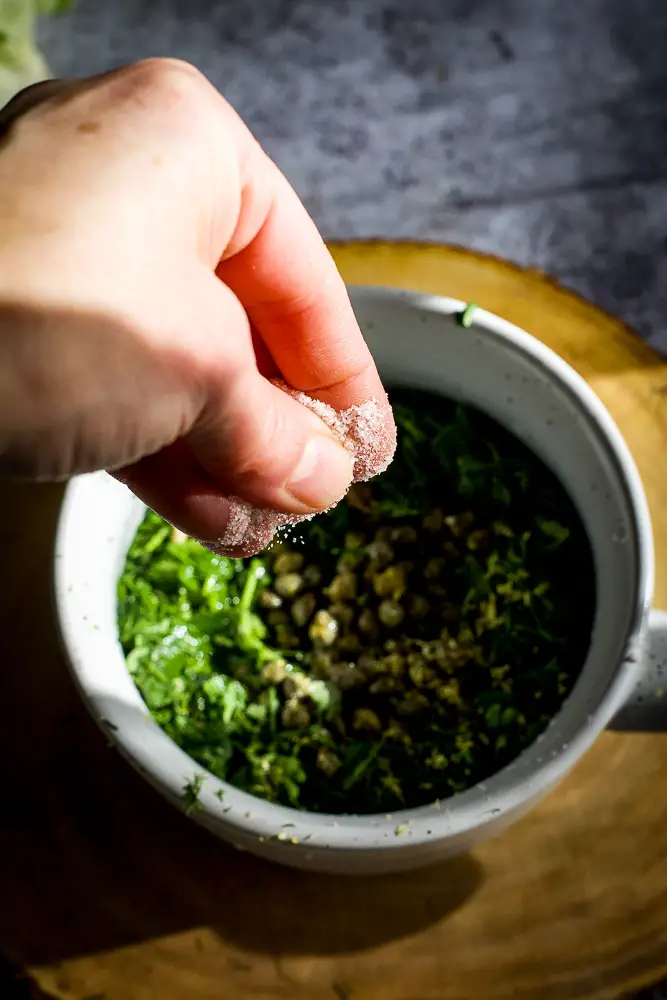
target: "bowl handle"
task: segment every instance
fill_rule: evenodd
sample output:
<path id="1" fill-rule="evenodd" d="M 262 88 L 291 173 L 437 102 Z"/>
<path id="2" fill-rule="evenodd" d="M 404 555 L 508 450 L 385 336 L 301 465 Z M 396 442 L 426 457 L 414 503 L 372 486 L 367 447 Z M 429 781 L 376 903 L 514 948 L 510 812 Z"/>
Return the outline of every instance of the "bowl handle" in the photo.
<path id="1" fill-rule="evenodd" d="M 654 732 L 667 731 L 667 612 L 653 609 L 650 613 L 641 674 L 634 689 L 626 703 L 620 710 L 608 726 L 610 730 L 633 732 Z"/>

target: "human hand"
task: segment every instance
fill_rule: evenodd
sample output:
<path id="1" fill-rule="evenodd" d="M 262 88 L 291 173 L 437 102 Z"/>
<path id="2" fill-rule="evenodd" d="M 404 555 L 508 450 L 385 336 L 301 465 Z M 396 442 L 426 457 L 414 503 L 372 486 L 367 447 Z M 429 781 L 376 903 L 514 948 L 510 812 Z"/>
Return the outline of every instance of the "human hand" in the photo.
<path id="1" fill-rule="evenodd" d="M 352 459 L 319 418 L 268 380 L 275 376 L 340 410 L 373 398 L 379 402 L 388 458 L 396 436 L 390 409 L 335 265 L 297 196 L 225 100 L 193 67 L 172 60 L 150 60 L 91 80 L 42 84 L 17 96 L 0 117 L 0 472 L 51 480 L 101 468 L 112 469 L 140 497 L 180 529 L 204 541 L 224 535 L 231 496 L 287 513 L 304 514 L 325 508 L 344 494 L 352 477 Z"/>

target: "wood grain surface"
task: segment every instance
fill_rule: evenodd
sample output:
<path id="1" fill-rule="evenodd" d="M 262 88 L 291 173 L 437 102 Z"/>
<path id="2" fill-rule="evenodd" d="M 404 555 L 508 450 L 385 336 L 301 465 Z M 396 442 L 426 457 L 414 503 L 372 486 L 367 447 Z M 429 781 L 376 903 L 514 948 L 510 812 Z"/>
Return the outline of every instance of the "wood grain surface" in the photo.
<path id="1" fill-rule="evenodd" d="M 362 1000 L 611 1000 L 657 981 L 667 969 L 667 737 L 605 734 L 562 786 L 509 832 L 469 855 L 416 874 L 357 880 L 308 875 L 272 867 L 231 851 L 161 801 L 106 744 L 80 706 L 59 650 L 50 597 L 51 547 L 61 493 L 59 488 L 4 487 L 0 493 L 2 720 L 0 731 L 3 791 L 0 801 L 0 953 L 32 974 L 44 996 L 61 1000 Z M 535 273 L 449 247 L 363 244 L 335 247 L 334 255 L 347 281 L 402 286 L 471 299 L 515 322 L 556 349 L 587 378 L 615 416 L 640 466 L 654 519 L 658 562 L 657 599 L 667 607 L 667 365 L 617 322 Z"/>

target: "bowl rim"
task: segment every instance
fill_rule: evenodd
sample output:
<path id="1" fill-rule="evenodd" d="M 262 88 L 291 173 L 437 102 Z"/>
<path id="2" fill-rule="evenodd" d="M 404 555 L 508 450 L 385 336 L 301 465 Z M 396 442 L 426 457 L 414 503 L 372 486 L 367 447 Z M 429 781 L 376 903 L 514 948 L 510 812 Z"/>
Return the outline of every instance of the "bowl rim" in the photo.
<path id="1" fill-rule="evenodd" d="M 641 479 L 627 444 L 606 408 L 589 384 L 565 361 L 535 337 L 501 317 L 475 306 L 471 327 L 498 337 L 536 363 L 549 378 L 555 379 L 597 426 L 626 494 L 632 521 L 637 570 L 625 655 L 595 711 L 579 727 L 559 756 L 544 762 L 532 778 L 495 789 L 495 779 L 512 771 L 514 761 L 482 783 L 442 801 L 386 814 L 356 816 L 313 813 L 261 800 L 216 778 L 185 754 L 149 716 L 157 739 L 177 749 L 187 763 L 187 773 L 205 778 L 206 794 L 201 796 L 201 807 L 189 815 L 198 822 L 241 847 L 255 840 L 280 840 L 283 828 L 294 832 L 294 841 L 314 854 L 321 851 L 416 850 L 427 841 L 466 836 L 477 827 L 494 824 L 501 828 L 506 814 L 516 815 L 540 794 L 547 791 L 569 771 L 627 699 L 635 683 L 637 653 L 652 601 L 654 564 L 651 522 Z M 66 488 L 56 531 L 54 573 L 55 602 L 61 638 L 70 669 L 83 700 L 108 739 L 155 788 L 183 810 L 183 783 L 175 782 L 173 772 L 152 755 L 150 761 L 124 738 L 124 731 L 109 729 L 86 680 L 86 670 L 74 599 L 66 584 L 68 561 L 66 537 L 78 503 L 82 480 L 107 476 L 103 472 L 74 478 Z M 467 304 L 461 300 L 414 291 L 369 285 L 348 287 L 352 301 L 406 302 L 418 310 L 450 316 L 461 312 Z M 397 828 L 408 825 L 410 837 L 396 836 Z M 289 834 L 281 839 L 289 848 L 292 838 Z M 213 796 L 223 790 L 224 803 Z M 556 717 L 567 711 L 566 700 Z M 302 832 L 312 839 L 305 845 Z"/>

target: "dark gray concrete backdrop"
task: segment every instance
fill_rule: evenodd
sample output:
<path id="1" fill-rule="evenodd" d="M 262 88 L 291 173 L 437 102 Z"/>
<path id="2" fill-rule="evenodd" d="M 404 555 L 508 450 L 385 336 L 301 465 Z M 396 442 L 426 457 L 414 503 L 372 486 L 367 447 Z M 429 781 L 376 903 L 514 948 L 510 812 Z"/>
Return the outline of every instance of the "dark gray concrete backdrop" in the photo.
<path id="1" fill-rule="evenodd" d="M 42 24 L 41 43 L 56 74 L 87 74 L 150 54 L 178 55 L 198 65 L 232 102 L 295 185 L 325 235 L 340 238 L 384 237 L 452 241 L 540 267 L 628 321 L 653 343 L 667 349 L 667 0 L 193 0 L 80 0 L 73 14 Z"/>

